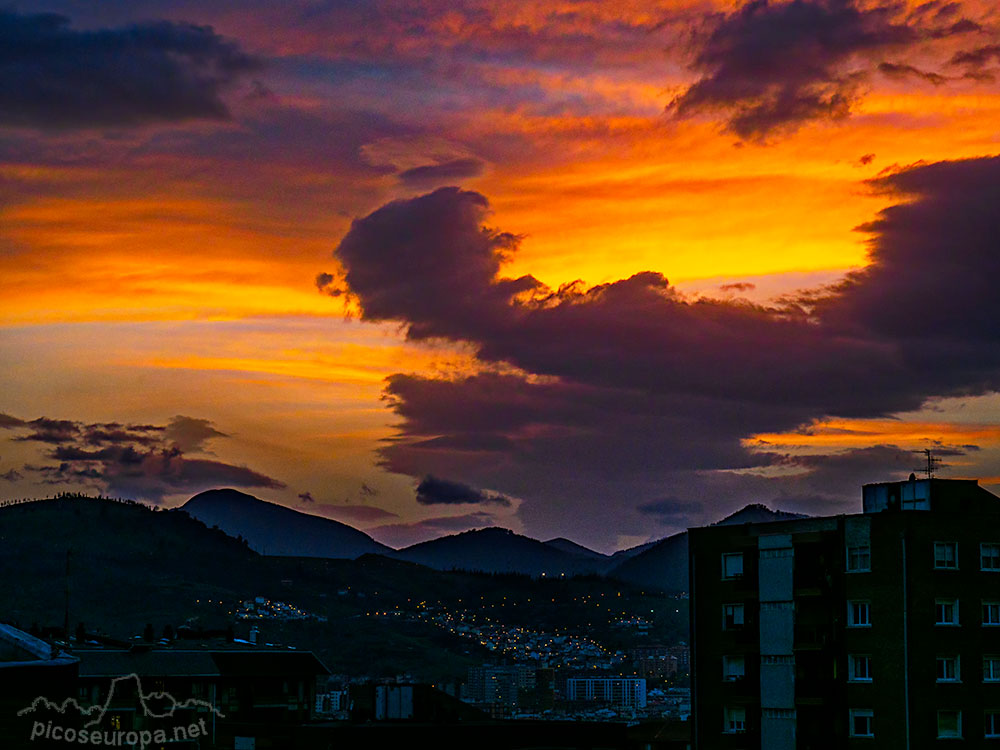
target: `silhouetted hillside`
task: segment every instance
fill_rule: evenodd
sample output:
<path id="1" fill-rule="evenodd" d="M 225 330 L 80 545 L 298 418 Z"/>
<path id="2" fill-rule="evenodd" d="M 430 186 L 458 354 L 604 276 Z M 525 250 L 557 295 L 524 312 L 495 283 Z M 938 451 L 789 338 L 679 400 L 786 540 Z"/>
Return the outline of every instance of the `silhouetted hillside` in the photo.
<path id="1" fill-rule="evenodd" d="M 656 542 L 637 554 L 628 558 L 610 571 L 609 576 L 637 585 L 665 591 L 686 591 L 688 587 L 688 532 L 682 532 Z"/>
<path id="2" fill-rule="evenodd" d="M 681 532 L 654 543 L 643 545 L 640 552 L 630 555 L 609 572 L 610 576 L 639 586 L 659 589 L 665 591 L 686 591 L 688 587 L 688 532 Z M 736 525 L 744 523 L 761 523 L 788 520 L 805 517 L 799 514 L 778 510 L 773 511 L 761 504 L 750 504 L 713 525 Z"/>
<path id="3" fill-rule="evenodd" d="M 422 623 L 376 622 L 365 616 L 371 607 L 391 609 L 413 597 L 429 599 L 471 592 L 484 583 L 469 575 L 442 573 L 417 565 L 370 554 L 354 560 L 266 557 L 253 552 L 242 539 L 233 538 L 179 510 L 157 510 L 136 502 L 68 495 L 56 498 L 0 506 L 0 619 L 27 630 L 36 625 L 56 629 L 64 624 L 68 589 L 70 634 L 82 623 L 88 635 L 99 632 L 118 640 L 128 640 L 151 625 L 157 639 L 169 624 L 176 633 L 184 624 L 195 631 L 222 634 L 234 627 L 237 636 L 246 638 L 250 625 L 235 616 L 240 602 L 257 598 L 287 602 L 326 620 L 260 621 L 261 639 L 314 650 L 329 668 L 359 674 L 390 674 L 411 670 L 432 680 L 459 675 L 484 655 L 454 636 Z"/>
<path id="4" fill-rule="evenodd" d="M 212 598 L 215 592 L 233 589 L 253 574 L 259 557 L 242 541 L 210 528 L 178 510 L 158 511 L 142 504 L 74 495 L 0 507 L 0 606 L 0 616 L 26 624 L 35 621 L 60 624 L 65 607 L 65 590 L 68 581 L 71 624 L 106 622 L 109 612 L 116 612 L 127 631 L 151 619 L 165 621 L 169 614 L 189 607 L 201 598 Z"/>
<path id="5" fill-rule="evenodd" d="M 419 563 L 438 570 L 463 570 L 493 573 L 519 573 L 534 576 L 555 576 L 597 572 L 602 566 L 601 561 L 589 559 L 578 553 L 569 553 L 550 545 L 501 528 L 486 528 L 447 536 L 419 544 L 391 553 L 393 557 Z"/>
<path id="6" fill-rule="evenodd" d="M 384 676 L 408 672 L 428 682 L 461 678 L 469 666 L 490 657 L 479 636 L 463 636 L 450 626 L 453 620 L 429 621 L 446 613 L 482 623 L 501 614 L 505 625 L 535 630 L 587 632 L 612 648 L 626 649 L 651 639 L 666 642 L 686 637 L 686 603 L 666 597 L 645 595 L 629 586 L 595 576 L 574 577 L 554 563 L 586 560 L 496 528 L 459 536 L 459 547 L 470 541 L 483 549 L 467 556 L 469 566 L 524 567 L 527 561 L 545 568 L 546 576 L 438 571 L 413 562 L 368 553 L 355 560 L 301 557 L 269 557 L 252 552 L 243 540 L 232 538 L 179 510 L 157 510 L 138 503 L 79 495 L 0 506 L 0 620 L 23 627 L 61 628 L 69 589 L 69 632 L 82 623 L 88 639 L 97 633 L 122 642 L 148 631 L 157 639 L 164 631 L 223 635 L 231 629 L 236 637 L 247 639 L 251 625 L 258 628 L 261 642 L 314 650 L 331 670 L 355 675 Z M 294 618 L 243 619 L 241 605 L 258 597 L 292 606 L 304 615 Z M 651 630 L 638 633 L 622 627 L 618 621 L 639 615 L 653 622 Z"/>
<path id="7" fill-rule="evenodd" d="M 712 525 L 736 525 L 746 523 L 762 523 L 795 519 L 808 517 L 802 514 L 779 510 L 772 510 L 762 504 L 750 504 Z"/>
<path id="8" fill-rule="evenodd" d="M 559 537 L 544 542 L 544 544 L 565 553 L 593 561 L 598 564 L 604 569 L 610 566 L 611 557 L 598 552 L 563 537 Z"/>
<path id="9" fill-rule="evenodd" d="M 353 559 L 368 553 L 389 552 L 390 548 L 377 542 L 368 535 L 341 522 L 304 513 L 231 489 L 218 489 L 201 493 L 191 498 L 181 509 L 210 526 L 217 526 L 228 534 L 245 538 L 252 549 L 267 555 Z"/>

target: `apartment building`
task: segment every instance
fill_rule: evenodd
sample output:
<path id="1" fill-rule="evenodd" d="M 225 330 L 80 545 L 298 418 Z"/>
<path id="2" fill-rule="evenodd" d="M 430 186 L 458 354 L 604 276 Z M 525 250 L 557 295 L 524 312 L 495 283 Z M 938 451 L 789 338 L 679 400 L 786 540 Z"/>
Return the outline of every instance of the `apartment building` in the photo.
<path id="1" fill-rule="evenodd" d="M 641 679 L 614 677 L 569 678 L 566 682 L 566 700 L 571 702 L 599 703 L 617 706 L 629 706 L 643 709 L 646 705 L 646 679 Z"/>
<path id="2" fill-rule="evenodd" d="M 955 746 L 1000 748 L 1000 499 L 971 480 L 911 479 L 864 486 L 861 514 L 691 529 L 689 542 L 694 748 L 705 749 L 929 748 Z"/>

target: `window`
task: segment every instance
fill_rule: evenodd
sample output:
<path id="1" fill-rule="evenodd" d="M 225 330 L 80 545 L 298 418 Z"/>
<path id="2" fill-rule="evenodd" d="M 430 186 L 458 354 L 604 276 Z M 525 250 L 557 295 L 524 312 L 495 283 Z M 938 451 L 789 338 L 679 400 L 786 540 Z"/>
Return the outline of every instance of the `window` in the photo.
<path id="1" fill-rule="evenodd" d="M 1000 682 L 1000 655 L 987 655 L 983 657 L 983 682 Z"/>
<path id="2" fill-rule="evenodd" d="M 723 604 L 724 618 L 723 629 L 730 630 L 742 628 L 744 624 L 744 615 L 745 613 L 744 604 L 741 603 Z"/>
<path id="3" fill-rule="evenodd" d="M 743 553 L 724 553 L 722 556 L 722 578 L 727 579 L 742 577 L 743 573 Z"/>
<path id="4" fill-rule="evenodd" d="M 981 570 L 995 572 L 1000 572 L 1000 543 L 984 543 L 980 545 L 981 559 Z"/>
<path id="5" fill-rule="evenodd" d="M 874 737 L 873 724 L 873 710 L 869 709 L 850 709 L 849 716 L 849 722 L 850 736 L 855 737 Z"/>
<path id="6" fill-rule="evenodd" d="M 938 738 L 961 738 L 961 711 L 957 710 L 938 710 L 937 717 Z"/>
<path id="7" fill-rule="evenodd" d="M 847 572 L 865 572 L 871 570 L 871 557 L 870 546 L 852 546 L 847 548 Z"/>
<path id="8" fill-rule="evenodd" d="M 746 712 L 744 707 L 727 707 L 725 711 L 724 728 L 724 732 L 729 733 L 741 733 L 746 731 Z"/>
<path id="9" fill-rule="evenodd" d="M 934 542 L 934 567 L 938 569 L 958 569 L 957 552 L 957 542 Z"/>
<path id="10" fill-rule="evenodd" d="M 959 625 L 959 603 L 957 599 L 937 599 L 935 605 L 936 616 L 935 625 L 954 626 Z"/>
<path id="11" fill-rule="evenodd" d="M 959 657 L 955 656 L 944 656 L 942 657 L 937 657 L 937 668 L 936 672 L 937 678 L 937 682 L 960 682 Z"/>
<path id="12" fill-rule="evenodd" d="M 759 559 L 771 559 L 792 558 L 794 554 L 793 548 L 789 547 L 783 548 L 763 549 L 759 551 Z"/>
<path id="13" fill-rule="evenodd" d="M 762 711 L 762 718 L 767 719 L 796 719 L 796 709 L 786 709 L 764 708 Z"/>
<path id="14" fill-rule="evenodd" d="M 1000 626 L 1000 602 L 996 601 L 988 601 L 984 600 L 982 603 L 982 626 Z"/>
<path id="15" fill-rule="evenodd" d="M 745 676 L 745 660 L 743 655 L 725 655 L 723 658 L 723 679 L 726 681 L 735 681 L 741 679 Z"/>
<path id="16" fill-rule="evenodd" d="M 995 738 L 1000 737 L 1000 710 L 993 709 L 985 711 L 984 732 L 985 737 L 990 738 Z"/>
<path id="17" fill-rule="evenodd" d="M 849 681 L 853 681 L 868 682 L 872 681 L 871 660 L 871 655 L 855 655 L 848 656 L 848 677 Z"/>
<path id="18" fill-rule="evenodd" d="M 866 600 L 853 600 L 848 602 L 848 627 L 871 627 L 870 610 L 870 602 Z"/>
<path id="19" fill-rule="evenodd" d="M 761 665 L 794 665 L 794 655 L 761 655 Z"/>

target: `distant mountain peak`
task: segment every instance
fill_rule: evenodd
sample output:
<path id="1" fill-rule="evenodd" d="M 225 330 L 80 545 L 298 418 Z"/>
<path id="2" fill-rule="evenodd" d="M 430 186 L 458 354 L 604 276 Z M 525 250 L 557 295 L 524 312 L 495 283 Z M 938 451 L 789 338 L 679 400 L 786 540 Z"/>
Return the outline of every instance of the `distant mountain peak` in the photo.
<path id="1" fill-rule="evenodd" d="M 201 492 L 190 498 L 182 507 L 201 504 L 221 501 L 240 502 L 248 504 L 259 503 L 266 503 L 273 504 L 249 494 L 232 488 L 218 488 Z"/>
<path id="2" fill-rule="evenodd" d="M 486 527 L 470 529 L 460 534 L 475 535 L 485 535 L 508 536 L 516 535 L 513 530 L 497 526 L 486 526 Z"/>
<path id="3" fill-rule="evenodd" d="M 394 557 L 414 562 L 440 570 L 463 570 L 499 573 L 518 573 L 530 575 L 572 575 L 578 573 L 602 572 L 605 567 L 602 555 L 593 560 L 576 550 L 569 551 L 552 544 L 542 542 L 502 527 L 491 526 L 461 532 L 413 545 L 390 554 Z"/>
<path id="4" fill-rule="evenodd" d="M 780 510 L 773 510 L 761 503 L 750 503 L 733 513 L 714 523 L 713 525 L 732 525 L 746 523 L 757 523 L 798 519 L 808 517 L 804 514 Z"/>
<path id="5" fill-rule="evenodd" d="M 367 553 L 383 553 L 391 550 L 364 533 L 342 522 L 307 513 L 230 488 L 220 488 L 199 493 L 186 502 L 180 509 L 209 526 L 216 526 L 232 536 L 243 536 L 254 550 L 268 555 L 341 558 L 353 559 Z"/>
<path id="6" fill-rule="evenodd" d="M 610 560 L 609 556 L 605 555 L 564 537 L 558 537 L 543 542 L 548 546 L 570 554 L 593 560 Z"/>

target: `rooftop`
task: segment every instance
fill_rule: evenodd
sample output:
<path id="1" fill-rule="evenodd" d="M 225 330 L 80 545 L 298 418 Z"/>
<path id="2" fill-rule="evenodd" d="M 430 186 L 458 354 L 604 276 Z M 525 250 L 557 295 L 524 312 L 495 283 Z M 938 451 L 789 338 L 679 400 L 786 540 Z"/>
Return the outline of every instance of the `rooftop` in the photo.
<path id="1" fill-rule="evenodd" d="M 89 677 L 112 677 L 127 674 L 162 677 L 173 676 L 209 677 L 230 676 L 281 677 L 329 674 L 327 669 L 312 652 L 269 649 L 227 649 L 223 650 L 155 648 L 126 649 L 82 649 L 75 652 L 80 659 L 79 675 Z"/>

